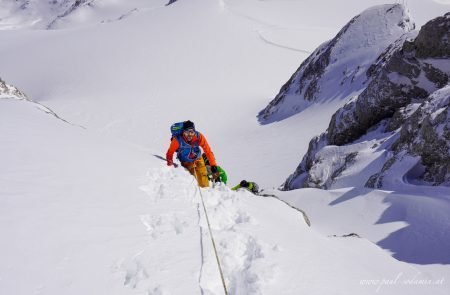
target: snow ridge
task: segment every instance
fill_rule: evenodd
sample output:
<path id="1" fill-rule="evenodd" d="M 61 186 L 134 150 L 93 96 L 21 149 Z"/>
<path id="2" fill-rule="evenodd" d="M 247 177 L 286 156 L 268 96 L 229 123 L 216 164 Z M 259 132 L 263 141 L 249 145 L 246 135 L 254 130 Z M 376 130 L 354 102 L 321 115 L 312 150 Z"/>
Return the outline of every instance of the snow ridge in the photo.
<path id="1" fill-rule="evenodd" d="M 369 78 L 365 73 L 376 59 L 386 48 L 403 34 L 412 30 L 415 26 L 404 6 L 396 4 L 371 7 L 349 21 L 332 40 L 324 43 L 318 48 L 304 61 L 293 75 L 282 87 L 278 94 L 258 116 L 260 122 L 266 124 L 285 119 L 302 111 L 313 103 L 324 102 L 337 99 L 345 101 L 350 97 L 362 91 Z"/>
<path id="2" fill-rule="evenodd" d="M 60 120 L 71 125 L 79 127 L 85 129 L 83 126 L 76 124 L 70 122 L 61 117 L 51 109 L 44 105 L 34 101 L 28 98 L 28 96 L 17 88 L 13 86 L 8 84 L 0 78 L 0 99 L 13 99 L 23 101 L 25 101 L 34 105 L 40 110 L 46 113 L 51 115 Z"/>

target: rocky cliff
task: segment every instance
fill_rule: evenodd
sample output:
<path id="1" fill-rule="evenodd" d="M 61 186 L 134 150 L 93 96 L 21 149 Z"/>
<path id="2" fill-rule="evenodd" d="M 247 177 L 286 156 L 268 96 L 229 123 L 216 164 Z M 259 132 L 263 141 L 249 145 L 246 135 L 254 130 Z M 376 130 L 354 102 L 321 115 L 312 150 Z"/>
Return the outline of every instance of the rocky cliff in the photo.
<path id="1" fill-rule="evenodd" d="M 328 129 L 325 133 L 311 140 L 309 150 L 296 170 L 284 183 L 283 188 L 288 190 L 303 187 L 331 188 L 346 172 L 360 173 L 368 177 L 360 177 L 360 185 L 371 187 L 385 187 L 387 175 L 402 174 L 402 180 L 435 185 L 450 185 L 450 145 L 448 108 L 450 93 L 449 87 L 450 65 L 450 12 L 443 16 L 430 21 L 417 32 L 405 33 L 388 47 L 367 70 L 366 74 L 370 79 L 364 89 L 350 100 L 332 116 Z M 358 161 L 366 161 L 365 168 L 358 167 Z M 379 154 L 375 159 L 370 155 Z"/>

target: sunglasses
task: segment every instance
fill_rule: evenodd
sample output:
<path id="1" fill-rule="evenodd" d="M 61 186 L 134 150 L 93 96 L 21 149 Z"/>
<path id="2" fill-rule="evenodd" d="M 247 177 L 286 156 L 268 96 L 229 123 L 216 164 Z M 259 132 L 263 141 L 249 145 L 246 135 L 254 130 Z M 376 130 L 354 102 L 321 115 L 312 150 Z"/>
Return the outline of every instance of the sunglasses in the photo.
<path id="1" fill-rule="evenodd" d="M 189 130 L 185 130 L 183 133 L 186 135 L 194 135 L 195 134 L 195 130 L 193 129 L 187 129 Z"/>

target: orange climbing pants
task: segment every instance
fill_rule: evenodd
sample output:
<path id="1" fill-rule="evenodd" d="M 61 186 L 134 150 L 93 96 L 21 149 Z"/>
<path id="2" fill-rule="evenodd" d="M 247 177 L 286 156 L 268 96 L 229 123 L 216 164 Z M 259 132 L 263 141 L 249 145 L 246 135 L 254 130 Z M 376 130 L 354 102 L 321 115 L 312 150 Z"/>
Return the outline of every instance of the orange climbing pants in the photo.
<path id="1" fill-rule="evenodd" d="M 204 161 L 202 157 L 199 158 L 199 159 L 194 162 L 191 163 L 187 162 L 183 162 L 182 165 L 184 167 L 195 177 L 200 187 L 209 187 L 209 181 L 206 167 Z"/>

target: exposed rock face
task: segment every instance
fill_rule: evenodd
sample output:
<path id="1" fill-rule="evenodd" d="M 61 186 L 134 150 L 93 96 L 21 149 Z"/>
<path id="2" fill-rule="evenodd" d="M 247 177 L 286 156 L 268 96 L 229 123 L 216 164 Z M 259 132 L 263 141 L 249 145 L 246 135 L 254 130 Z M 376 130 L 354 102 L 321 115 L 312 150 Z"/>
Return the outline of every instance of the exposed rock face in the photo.
<path id="1" fill-rule="evenodd" d="M 0 8 L 1 12 L 0 23 L 0 30 L 40 29 L 61 29 L 79 27 L 83 27 L 95 24 L 108 23 L 122 20 L 143 9 L 160 7 L 170 0 L 155 0 L 151 1 L 135 0 L 113 0 L 109 1 L 103 0 L 16 0 L 12 1 L 1 1 Z"/>
<path id="2" fill-rule="evenodd" d="M 436 185 L 450 185 L 450 127 L 448 111 L 450 92 L 450 44 L 450 13 L 426 23 L 418 34 L 413 32 L 403 35 L 384 52 L 368 70 L 367 75 L 372 77 L 366 88 L 333 115 L 327 131 L 320 136 L 320 146 L 317 138 L 312 139 L 308 152 L 295 172 L 287 180 L 283 186 L 286 190 L 302 187 L 312 187 L 329 188 L 337 177 L 352 163 L 344 160 L 357 151 L 363 135 L 367 139 L 378 137 L 386 153 L 385 164 L 364 183 L 368 187 L 384 187 L 383 177 L 391 172 L 392 168 L 408 156 L 416 158 L 421 168 L 420 174 L 416 168 L 414 176 L 404 175 L 415 181 L 423 181 Z M 335 149 L 342 159 L 329 159 L 323 164 L 327 149 Z M 328 169 L 328 174 L 320 173 L 321 169 Z"/>
<path id="3" fill-rule="evenodd" d="M 399 133 L 399 139 L 393 143 L 392 148 L 396 155 L 406 152 L 414 156 L 418 156 L 421 160 L 420 164 L 423 168 L 423 175 L 420 177 L 425 181 L 436 185 L 443 184 L 450 184 L 450 114 L 449 110 L 450 98 L 450 86 L 448 86 L 434 93 L 424 102 L 420 106 L 412 115 L 406 117 L 405 121 L 401 127 Z M 370 187 L 382 187 L 381 181 L 387 169 L 385 168 L 382 173 L 372 176 L 366 185 Z"/>
<path id="4" fill-rule="evenodd" d="M 392 157 L 385 163 L 381 171 L 371 176 L 366 183 L 366 187 L 379 188 L 383 187 L 385 177 L 389 177 L 391 167 L 398 162 L 402 162 L 404 155 L 409 155 L 419 157 L 420 161 L 414 168 L 420 167 L 420 175 L 409 175 L 412 173 L 406 173 L 405 178 L 415 182 L 418 179 L 434 185 L 450 185 L 450 114 L 449 110 L 450 98 L 450 86 L 447 86 L 442 89 L 435 92 L 424 102 L 418 107 L 412 104 L 407 107 L 416 109 L 411 115 L 406 112 L 404 116 L 405 120 L 398 132 L 398 139 L 389 147 L 394 152 Z"/>
<path id="5" fill-rule="evenodd" d="M 85 5 L 89 5 L 95 0 L 75 0 L 71 5 L 69 1 L 65 0 L 60 5 L 59 3 L 61 12 L 55 17 L 53 21 L 52 21 L 47 25 L 47 29 L 52 29 L 57 22 L 61 19 L 69 15 L 79 8 Z M 53 1 L 55 5 L 58 2 L 54 1 Z M 70 5 L 71 6 L 66 7 L 69 3 Z"/>
<path id="6" fill-rule="evenodd" d="M 17 0 L 13 1 L 4 1 L 2 14 L 2 18 L 0 20 L 0 28 L 5 29 L 12 29 L 28 27 L 28 28 L 53 29 L 59 21 L 68 16 L 80 8 L 87 6 L 91 6 L 96 0 L 50 0 L 46 1 L 40 0 Z"/>
<path id="7" fill-rule="evenodd" d="M 429 22 L 421 28 L 420 32 L 413 44 L 414 46 L 411 51 L 415 49 L 416 57 L 421 58 L 434 57 L 432 58 L 446 57 L 450 57 L 450 42 L 449 38 L 450 16 L 450 12 L 441 17 L 437 18 Z"/>
<path id="8" fill-rule="evenodd" d="M 383 5 L 374 7 L 365 11 L 351 20 L 332 40 L 323 44 L 317 49 L 301 64 L 299 68 L 283 86 L 278 94 L 265 109 L 258 114 L 259 121 L 264 124 L 283 119 L 300 112 L 314 102 L 335 99 L 344 99 L 359 92 L 365 88 L 365 83 L 370 77 L 366 75 L 367 70 L 375 60 L 388 46 L 405 33 L 413 29 L 414 25 L 402 5 L 397 4 L 393 5 Z"/>
<path id="9" fill-rule="evenodd" d="M 288 190 L 303 187 L 305 183 L 311 184 L 314 183 L 311 187 L 317 187 L 321 188 L 324 187 L 324 183 L 320 183 L 309 174 L 305 173 L 315 166 L 316 163 L 321 162 L 320 158 L 316 159 L 316 154 L 327 144 L 325 133 L 320 136 L 315 137 L 309 142 L 308 153 L 304 157 L 302 161 L 293 174 L 288 177 L 282 188 L 285 190 Z"/>
<path id="10" fill-rule="evenodd" d="M 444 96 L 437 95 L 425 103 L 419 109 L 411 118 L 406 121 L 402 129 L 401 136 L 395 147 L 396 152 L 405 148 L 412 154 L 420 156 L 422 164 L 427 168 L 423 176 L 424 180 L 433 183 L 439 184 L 450 181 L 450 119 L 449 106 L 450 92 L 448 87 Z"/>
<path id="11" fill-rule="evenodd" d="M 447 37 L 450 30 L 450 21 L 445 17 L 441 17 L 442 22 L 433 21 L 424 25 L 425 32 L 433 32 L 432 36 L 426 36 L 422 29 L 414 41 L 405 40 L 406 35 L 399 40 L 380 57 L 370 71 L 374 77 L 365 90 L 360 94 L 358 98 L 334 114 L 329 127 L 327 137 L 329 144 L 338 145 L 346 144 L 358 138 L 366 132 L 368 128 L 386 118 L 392 117 L 396 110 L 409 104 L 413 99 L 424 100 L 429 94 L 446 85 L 449 80 L 448 74 L 428 63 L 426 58 L 447 58 L 450 54 L 450 49 Z M 429 25 L 435 25 L 440 31 L 444 27 L 447 35 L 442 36 L 435 33 Z M 417 41 L 420 35 L 420 40 L 427 40 L 434 45 L 430 47 L 422 46 L 422 41 Z M 420 50 L 420 58 L 416 56 L 416 48 Z M 436 44 L 442 42 L 442 47 Z"/>
<path id="12" fill-rule="evenodd" d="M 4 81 L 0 78 L 0 98 L 9 98 L 24 99 L 28 99 L 26 95 L 18 89 L 16 87 L 9 85 Z"/>

